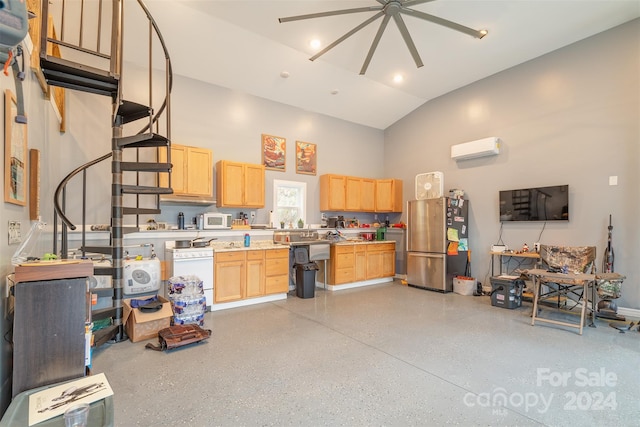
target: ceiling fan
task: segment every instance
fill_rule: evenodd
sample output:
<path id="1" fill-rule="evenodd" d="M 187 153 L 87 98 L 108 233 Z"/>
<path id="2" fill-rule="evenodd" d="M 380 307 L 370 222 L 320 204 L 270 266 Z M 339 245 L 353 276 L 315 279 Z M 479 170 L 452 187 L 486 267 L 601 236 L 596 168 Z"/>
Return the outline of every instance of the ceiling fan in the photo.
<path id="1" fill-rule="evenodd" d="M 280 18 L 279 23 L 338 15 L 366 12 L 378 12 L 355 27 L 311 57 L 312 62 L 346 39 L 381 17 L 383 18 L 359 74 L 364 75 L 390 19 L 393 18 L 418 68 L 424 65 L 401 15 L 404 14 L 428 21 L 472 36 L 481 39 L 488 34 L 488 30 L 476 30 L 451 21 L 409 8 L 412 6 L 436 0 L 374 0 L 381 5 L 330 11 Z"/>

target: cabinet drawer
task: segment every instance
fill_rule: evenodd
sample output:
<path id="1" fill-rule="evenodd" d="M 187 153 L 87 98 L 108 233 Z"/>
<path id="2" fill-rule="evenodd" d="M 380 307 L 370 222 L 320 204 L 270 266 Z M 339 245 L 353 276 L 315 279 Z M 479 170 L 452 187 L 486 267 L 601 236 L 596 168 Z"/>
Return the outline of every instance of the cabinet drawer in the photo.
<path id="1" fill-rule="evenodd" d="M 289 254 L 289 249 L 272 249 L 268 250 L 265 250 L 265 258 L 267 259 L 280 258 L 288 258 Z"/>
<path id="2" fill-rule="evenodd" d="M 267 259 L 266 264 L 266 276 L 283 275 L 288 275 L 288 271 L 289 265 L 288 258 L 277 258 L 273 259 Z"/>
<path id="3" fill-rule="evenodd" d="M 368 244 L 367 247 L 367 251 L 370 252 L 395 251 L 395 244 L 393 243 L 376 243 L 374 244 Z"/>
<path id="4" fill-rule="evenodd" d="M 284 293 L 288 292 L 288 275 L 278 275 L 280 276 L 267 277 L 265 281 L 265 294 L 280 293 Z"/>
<path id="5" fill-rule="evenodd" d="M 364 252 L 367 250 L 367 246 L 369 245 L 363 244 L 355 244 L 354 247 L 354 252 L 359 253 Z"/>
<path id="6" fill-rule="evenodd" d="M 344 268 L 336 269 L 335 274 L 335 284 L 349 283 L 354 281 L 354 271 L 353 267 L 349 268 Z"/>
<path id="7" fill-rule="evenodd" d="M 336 255 L 347 254 L 353 253 L 354 247 L 354 245 L 336 245 L 335 247 L 335 251 Z"/>
<path id="8" fill-rule="evenodd" d="M 264 250 L 248 250 L 246 254 L 246 259 L 249 260 L 260 260 L 264 259 Z"/>
<path id="9" fill-rule="evenodd" d="M 215 262 L 241 261 L 245 260 L 245 251 L 231 251 L 227 252 L 215 252 L 214 257 Z"/>

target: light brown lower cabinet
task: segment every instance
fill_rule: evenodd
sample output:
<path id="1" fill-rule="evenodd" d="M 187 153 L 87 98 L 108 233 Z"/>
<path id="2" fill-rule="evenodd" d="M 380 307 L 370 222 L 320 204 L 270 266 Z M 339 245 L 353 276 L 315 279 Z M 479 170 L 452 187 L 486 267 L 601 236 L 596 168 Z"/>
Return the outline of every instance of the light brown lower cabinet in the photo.
<path id="1" fill-rule="evenodd" d="M 391 277 L 395 275 L 395 242 L 389 242 L 387 243 L 360 243 L 332 245 L 330 251 L 330 259 L 329 278 L 328 283 L 331 285 L 337 285 L 385 277 Z"/>
<path id="2" fill-rule="evenodd" d="M 214 288 L 214 297 L 215 303 L 220 303 L 262 296 L 271 294 L 288 292 L 288 249 L 251 250 L 245 250 L 225 252 L 216 252 L 214 259 L 215 279 Z"/>

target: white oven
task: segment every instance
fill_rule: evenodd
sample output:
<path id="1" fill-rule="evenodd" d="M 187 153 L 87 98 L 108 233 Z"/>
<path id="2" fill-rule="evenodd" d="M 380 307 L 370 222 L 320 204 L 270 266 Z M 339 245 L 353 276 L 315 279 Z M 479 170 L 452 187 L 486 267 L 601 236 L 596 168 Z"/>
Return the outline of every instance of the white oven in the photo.
<path id="1" fill-rule="evenodd" d="M 209 247 L 199 248 L 175 248 L 173 240 L 165 242 L 165 258 L 168 277 L 194 275 L 202 279 L 207 308 L 210 308 L 213 303 L 214 275 L 214 253 L 213 248 Z"/>

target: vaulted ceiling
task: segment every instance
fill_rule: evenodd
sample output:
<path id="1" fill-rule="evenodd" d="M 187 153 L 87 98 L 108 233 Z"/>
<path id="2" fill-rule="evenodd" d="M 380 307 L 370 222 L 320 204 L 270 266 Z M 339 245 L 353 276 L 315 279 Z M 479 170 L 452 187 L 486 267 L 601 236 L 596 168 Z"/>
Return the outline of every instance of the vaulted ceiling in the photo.
<path id="1" fill-rule="evenodd" d="M 351 8 L 378 7 L 388 1 L 404 4 L 405 0 L 173 0 L 147 0 L 146 4 L 154 16 L 169 47 L 175 73 L 282 103 L 379 129 L 384 129 L 429 100 L 572 43 L 640 17 L 640 0 L 438 0 L 427 2 L 410 2 L 412 9 L 478 30 L 486 29 L 489 35 L 480 39 L 413 16 L 403 15 L 403 20 L 424 66 L 418 68 L 394 19 L 390 19 L 364 75 L 359 74 L 382 19 L 366 26 L 313 61 L 308 59 L 318 52 L 310 47 L 309 42 L 316 37 L 325 47 L 374 15 L 376 11 L 345 14 L 280 23 L 278 18 Z M 392 79 L 397 73 L 403 76 L 403 82 L 395 83 Z"/>

